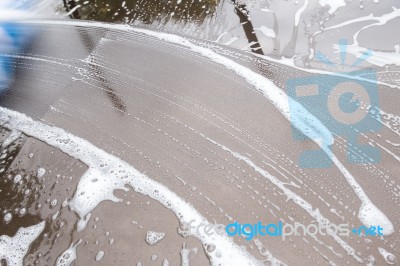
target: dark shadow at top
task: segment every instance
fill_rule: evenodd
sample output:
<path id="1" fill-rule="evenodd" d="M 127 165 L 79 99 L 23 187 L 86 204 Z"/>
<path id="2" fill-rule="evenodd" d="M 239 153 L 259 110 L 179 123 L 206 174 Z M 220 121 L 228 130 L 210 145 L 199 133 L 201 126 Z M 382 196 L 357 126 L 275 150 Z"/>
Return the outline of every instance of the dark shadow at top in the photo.
<path id="1" fill-rule="evenodd" d="M 93 61 L 93 57 L 89 56 L 90 60 L 88 64 L 93 75 L 98 82 L 101 87 L 105 91 L 108 98 L 114 107 L 115 108 L 122 113 L 126 113 L 126 106 L 123 100 L 118 94 L 115 89 L 112 88 L 100 66 L 96 65 Z M 93 51 L 96 47 L 96 45 L 88 34 L 85 29 L 78 29 L 79 34 L 83 44 L 89 55 L 92 55 Z M 63 0 L 64 5 L 67 11 L 69 12 L 72 19 L 80 19 L 82 18 L 79 11 L 77 6 L 74 0 Z"/>
<path id="2" fill-rule="evenodd" d="M 200 1 L 186 0 L 130 0 L 128 1 L 122 0 L 63 0 L 66 6 L 78 6 L 79 14 L 79 18 L 86 20 L 91 20 L 107 22 L 116 22 L 131 23 L 138 21 L 146 24 L 150 24 L 154 22 L 165 23 L 171 20 L 183 22 L 193 22 L 202 23 L 207 16 L 214 13 L 218 4 L 218 0 L 204 0 Z M 76 15 L 74 18 L 78 18 Z"/>
<path id="3" fill-rule="evenodd" d="M 238 16 L 241 24 L 245 33 L 246 37 L 247 38 L 252 52 L 262 55 L 264 54 L 258 39 L 256 35 L 249 15 L 249 11 L 247 9 L 245 4 L 238 4 L 237 0 L 232 0 L 233 3 L 235 7 L 235 12 Z"/>

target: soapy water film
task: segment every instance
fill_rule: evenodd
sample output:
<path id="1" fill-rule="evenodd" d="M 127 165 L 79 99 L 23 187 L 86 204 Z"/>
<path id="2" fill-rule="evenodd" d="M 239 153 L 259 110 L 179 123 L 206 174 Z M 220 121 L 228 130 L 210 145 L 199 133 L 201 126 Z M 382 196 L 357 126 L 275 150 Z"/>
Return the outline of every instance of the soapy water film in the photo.
<path id="1" fill-rule="evenodd" d="M 398 105 L 400 41 L 396 33 L 400 13 L 396 1 L 246 1 L 242 2 L 216 1 L 49 1 L 21 1 L 21 7 L 29 6 L 29 16 L 14 26 L 20 32 L 29 32 L 29 40 L 20 49 L 1 51 L 2 61 L 12 66 L 14 79 L 1 95 L 0 209 L 2 217 L 0 232 L 0 263 L 6 265 L 111 265 L 209 265 L 346 265 L 396 265 L 399 253 L 399 128 Z M 379 102 L 367 102 L 359 95 L 355 95 L 360 112 L 379 125 L 379 130 L 361 130 L 354 125 L 345 128 L 356 137 L 356 141 L 327 126 L 325 114 L 295 98 L 286 89 L 288 79 L 315 79 L 329 87 L 332 82 L 345 79 L 352 86 L 359 84 L 376 84 Z M 247 241 L 242 237 L 209 236 L 202 231 L 190 231 L 185 224 L 192 220 L 203 224 L 255 223 L 259 221 L 311 224 L 347 223 L 352 227 L 379 225 L 384 228 L 384 237 L 330 235 L 294 236 L 284 241 L 266 236 Z M 327 149 L 321 141 L 328 140 L 331 166 L 321 168 L 305 167 L 298 161 L 304 151 Z M 375 162 L 356 143 L 376 148 L 381 159 Z M 307 138 L 293 139 L 293 130 Z M 364 163 L 349 163 L 349 157 Z M 358 70 L 361 75 L 347 75 Z"/>

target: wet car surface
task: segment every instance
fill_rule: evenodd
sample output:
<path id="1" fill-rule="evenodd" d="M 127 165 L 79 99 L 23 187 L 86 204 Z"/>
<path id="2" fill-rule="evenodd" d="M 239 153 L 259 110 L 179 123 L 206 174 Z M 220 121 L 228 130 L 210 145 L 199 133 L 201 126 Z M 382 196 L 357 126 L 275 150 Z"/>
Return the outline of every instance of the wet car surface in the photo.
<path id="1" fill-rule="evenodd" d="M 338 7 L 288 1 L 235 3 L 183 2 L 78 1 L 54 2 L 45 10 L 50 18 L 35 18 L 17 24 L 22 28 L 37 28 L 34 40 L 20 51 L 5 55 L 17 73 L 12 85 L 0 96 L 1 151 L 0 160 L 0 211 L 3 217 L 0 232 L 0 262 L 5 265 L 261 265 L 396 265 L 399 252 L 399 179 L 398 64 L 396 60 L 396 37 L 397 9 L 386 3 L 354 3 Z M 350 229 L 374 225 L 383 227 L 383 236 L 327 234 L 290 236 L 285 239 L 274 236 L 221 236 L 204 232 L 205 224 L 231 224 L 236 221 L 242 224 L 270 223 L 348 224 Z M 333 122 L 337 119 L 346 119 L 353 110 L 328 112 L 319 108 L 318 101 L 326 101 L 330 111 L 329 97 L 335 98 L 341 91 L 329 95 L 328 99 L 306 101 L 291 92 L 291 83 L 310 86 L 303 95 L 312 96 L 312 81 L 322 88 L 339 88 L 342 83 L 350 84 L 346 88 L 367 87 L 369 98 L 359 91 L 357 110 L 370 122 L 361 125 L 354 123 L 343 128 Z M 384 41 L 365 37 L 362 33 L 374 30 L 373 23 L 388 35 Z M 304 6 L 297 28 L 295 22 L 277 15 L 283 13 L 292 18 Z M 302 160 L 305 151 L 320 151 L 317 156 Z M 321 140 L 335 139 L 328 152 Z M 248 12 L 253 18 L 246 22 L 237 12 Z M 317 31 L 311 21 L 325 30 L 308 40 Z M 359 31 L 359 43 L 354 42 L 353 35 Z M 368 17 L 374 7 L 376 17 Z M 269 19 L 260 14 L 276 14 Z M 197 226 L 191 231 L 188 223 Z M 323 27 L 321 21 L 330 18 Z M 257 20 L 257 14 L 266 21 Z"/>

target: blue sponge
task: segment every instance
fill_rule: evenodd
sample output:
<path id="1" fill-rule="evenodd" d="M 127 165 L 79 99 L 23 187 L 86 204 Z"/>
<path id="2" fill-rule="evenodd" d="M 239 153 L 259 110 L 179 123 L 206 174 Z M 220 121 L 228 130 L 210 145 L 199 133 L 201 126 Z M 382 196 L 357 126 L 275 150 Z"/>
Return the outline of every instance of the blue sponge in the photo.
<path id="1" fill-rule="evenodd" d="M 34 32 L 29 25 L 25 25 L 21 23 L 16 23 L 12 22 L 6 23 L 0 23 L 0 93 L 8 88 L 13 78 L 14 74 L 14 66 L 13 62 L 17 59 L 11 55 L 19 52 L 24 46 L 28 44 Z"/>

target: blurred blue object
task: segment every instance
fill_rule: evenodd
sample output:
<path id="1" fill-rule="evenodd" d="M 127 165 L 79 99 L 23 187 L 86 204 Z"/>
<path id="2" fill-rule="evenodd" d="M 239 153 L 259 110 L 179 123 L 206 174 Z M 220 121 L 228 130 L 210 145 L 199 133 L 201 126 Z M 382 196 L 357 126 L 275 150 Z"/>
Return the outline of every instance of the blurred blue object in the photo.
<path id="1" fill-rule="evenodd" d="M 6 90 L 12 82 L 14 75 L 14 61 L 17 59 L 11 55 L 17 53 L 28 43 L 34 33 L 31 27 L 23 24 L 23 19 L 29 18 L 31 14 L 32 4 L 34 1 L 21 0 L 11 1 L 0 0 L 0 93 Z"/>

